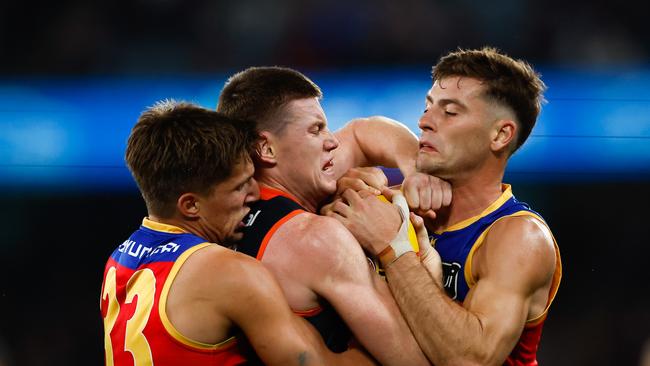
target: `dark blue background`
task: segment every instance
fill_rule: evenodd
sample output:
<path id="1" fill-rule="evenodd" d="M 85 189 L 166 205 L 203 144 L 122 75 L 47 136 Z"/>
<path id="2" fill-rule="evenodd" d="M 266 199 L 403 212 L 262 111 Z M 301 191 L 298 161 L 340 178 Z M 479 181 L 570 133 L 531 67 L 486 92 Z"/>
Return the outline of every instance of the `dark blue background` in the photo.
<path id="1" fill-rule="evenodd" d="M 201 77 L 152 79 L 132 78 L 24 79 L 0 81 L 0 130 L 4 131 L 0 139 L 0 181 L 2 186 L 107 190 L 133 188 L 132 181 L 124 167 L 123 153 L 130 128 L 143 109 L 164 98 L 193 101 L 209 108 L 215 108 L 219 92 L 227 75 L 220 74 Z M 547 86 L 546 101 L 538 123 L 526 145 L 512 158 L 507 172 L 510 181 L 563 181 L 569 180 L 595 181 L 650 179 L 650 70 L 644 69 L 578 71 L 555 68 L 541 69 Z M 373 115 L 385 115 L 401 121 L 418 134 L 417 121 L 423 108 L 424 97 L 430 85 L 427 66 L 419 69 L 391 70 L 353 73 L 329 72 L 308 72 L 324 90 L 323 105 L 329 120 L 330 128 L 335 130 L 352 118 Z"/>

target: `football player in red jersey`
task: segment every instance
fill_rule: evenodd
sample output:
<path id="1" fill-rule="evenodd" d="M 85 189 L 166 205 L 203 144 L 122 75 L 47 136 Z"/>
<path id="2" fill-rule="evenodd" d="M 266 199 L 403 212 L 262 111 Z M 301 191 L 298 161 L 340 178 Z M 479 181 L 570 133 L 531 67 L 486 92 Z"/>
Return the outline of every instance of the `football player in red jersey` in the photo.
<path id="1" fill-rule="evenodd" d="M 292 313 L 277 282 L 258 261 L 222 246 L 241 238 L 242 221 L 249 211 L 249 205 L 260 197 L 250 155 L 257 141 L 254 124 L 230 119 L 218 113 L 189 104 L 166 101 L 159 103 L 142 114 L 132 131 L 127 144 L 126 160 L 147 205 L 148 215 L 137 230 L 114 251 L 106 264 L 100 302 L 105 332 L 105 360 L 107 365 L 232 365 L 259 361 L 271 365 L 372 364 L 363 353 L 355 349 L 339 354 L 330 353 L 317 333 L 306 321 Z M 244 343 L 252 346 L 257 356 L 246 353 Z"/>

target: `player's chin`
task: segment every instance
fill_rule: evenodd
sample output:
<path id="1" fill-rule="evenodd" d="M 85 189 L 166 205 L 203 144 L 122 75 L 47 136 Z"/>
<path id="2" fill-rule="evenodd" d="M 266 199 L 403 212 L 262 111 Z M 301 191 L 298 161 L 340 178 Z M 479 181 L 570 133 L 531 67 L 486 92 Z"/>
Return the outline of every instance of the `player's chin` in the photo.
<path id="1" fill-rule="evenodd" d="M 328 195 L 332 195 L 332 194 L 336 193 L 337 187 L 337 180 L 330 176 L 326 176 L 328 177 L 323 177 L 320 182 L 321 190 Z"/>
<path id="2" fill-rule="evenodd" d="M 425 156 L 419 155 L 416 161 L 416 170 L 419 172 L 423 173 L 432 174 L 436 169 L 436 165 L 432 158 Z"/>

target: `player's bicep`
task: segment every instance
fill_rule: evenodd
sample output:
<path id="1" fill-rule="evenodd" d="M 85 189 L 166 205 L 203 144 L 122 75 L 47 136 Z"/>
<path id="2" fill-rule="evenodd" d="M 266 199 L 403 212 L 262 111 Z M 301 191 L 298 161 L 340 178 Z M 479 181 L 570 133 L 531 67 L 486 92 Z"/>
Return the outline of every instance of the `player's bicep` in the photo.
<path id="1" fill-rule="evenodd" d="M 531 305 L 534 300 L 533 296 L 546 288 L 553 275 L 555 254 L 551 238 L 542 230 L 533 218 L 512 217 L 500 221 L 491 228 L 483 244 L 476 252 L 472 263 L 477 280 L 465 299 L 464 306 L 478 317 L 489 341 L 497 354 L 501 354 L 505 358 L 516 342 L 531 312 Z"/>
<path id="2" fill-rule="evenodd" d="M 313 365 L 322 364 L 322 354 L 324 347 L 318 335 L 304 320 L 293 314 L 278 284 L 267 271 L 256 267 L 243 276 L 254 280 L 244 281 L 232 295 L 233 299 L 228 310 L 230 318 L 243 332 L 257 354 L 264 363 L 270 365 Z"/>

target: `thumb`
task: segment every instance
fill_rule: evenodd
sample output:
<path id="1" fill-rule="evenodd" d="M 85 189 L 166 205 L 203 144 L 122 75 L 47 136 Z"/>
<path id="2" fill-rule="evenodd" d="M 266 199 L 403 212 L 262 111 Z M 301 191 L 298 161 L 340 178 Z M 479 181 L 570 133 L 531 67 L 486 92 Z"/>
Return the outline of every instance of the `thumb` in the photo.
<path id="1" fill-rule="evenodd" d="M 430 209 L 425 211 L 421 210 L 418 210 L 418 214 L 427 218 L 434 221 L 437 216 L 436 212 L 434 210 Z"/>
<path id="2" fill-rule="evenodd" d="M 422 255 L 426 254 L 426 253 L 431 246 L 429 239 L 428 233 L 424 224 L 423 218 L 411 212 L 410 215 L 410 219 L 412 223 L 415 230 L 418 241 L 418 244 Z"/>

